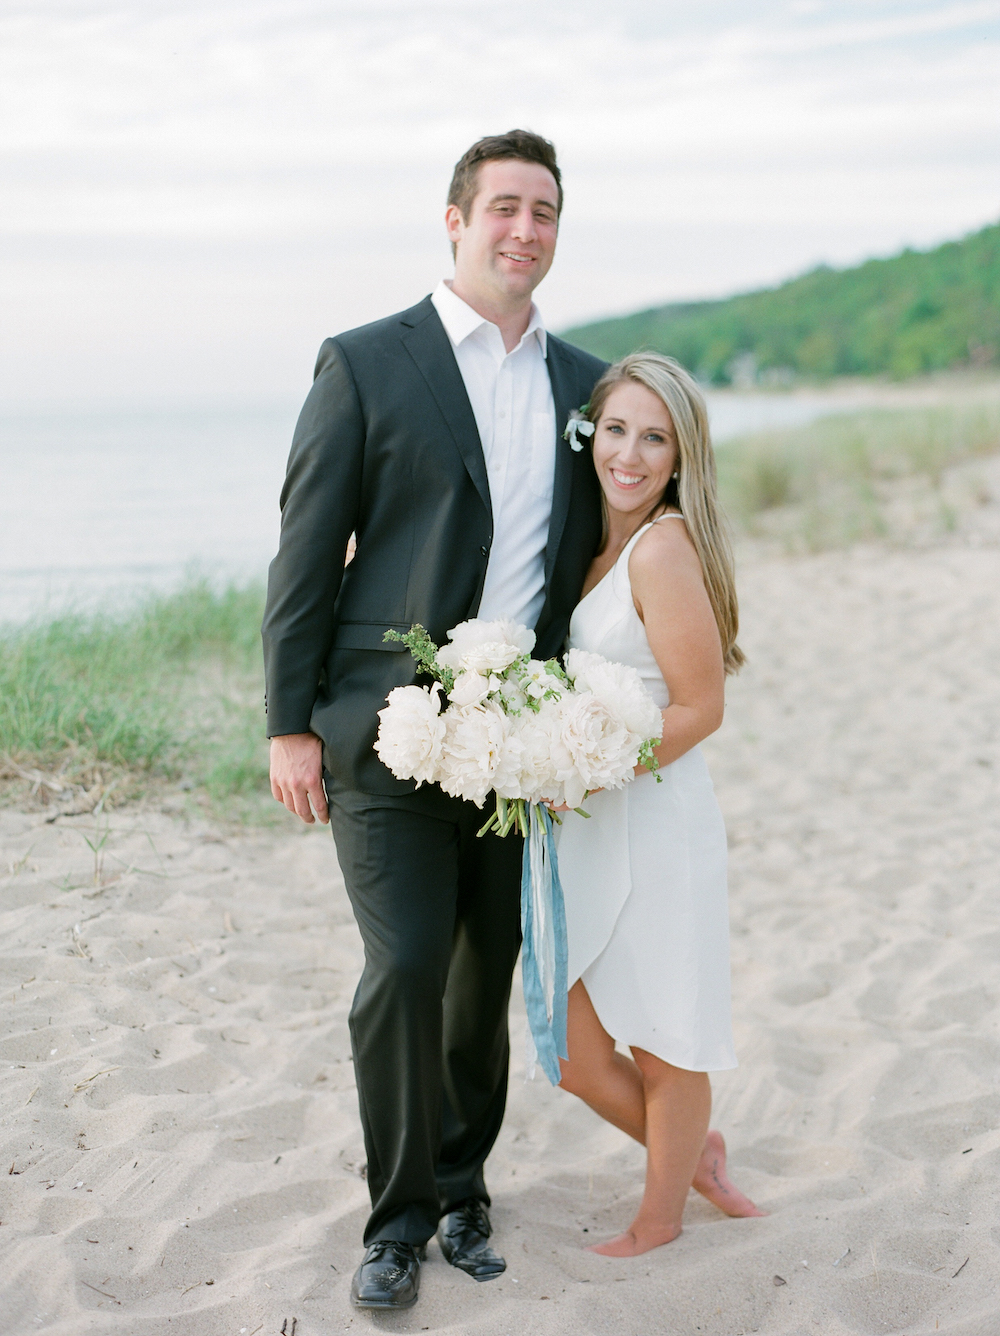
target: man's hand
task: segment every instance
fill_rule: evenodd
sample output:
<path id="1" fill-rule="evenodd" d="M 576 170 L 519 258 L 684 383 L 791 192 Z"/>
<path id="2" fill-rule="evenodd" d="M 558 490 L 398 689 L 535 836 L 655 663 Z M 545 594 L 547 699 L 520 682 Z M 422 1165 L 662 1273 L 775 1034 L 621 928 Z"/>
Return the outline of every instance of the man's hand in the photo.
<path id="1" fill-rule="evenodd" d="M 311 732 L 273 737 L 270 744 L 270 781 L 273 797 L 308 824 L 313 824 L 317 817 L 323 823 L 329 823 L 329 814 L 322 778 L 322 744 L 320 738 Z"/>

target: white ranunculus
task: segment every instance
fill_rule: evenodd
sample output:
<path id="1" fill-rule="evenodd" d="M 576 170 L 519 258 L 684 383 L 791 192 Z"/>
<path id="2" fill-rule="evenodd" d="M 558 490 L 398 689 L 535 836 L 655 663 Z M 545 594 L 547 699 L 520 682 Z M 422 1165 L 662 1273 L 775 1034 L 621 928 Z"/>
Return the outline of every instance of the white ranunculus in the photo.
<path id="1" fill-rule="evenodd" d="M 663 724 L 662 712 L 653 700 L 638 671 L 633 666 L 611 661 L 600 655 L 574 648 L 566 656 L 566 670 L 577 691 L 592 693 L 618 719 L 622 722 L 638 744 L 652 738 L 659 740 L 662 736 Z"/>
<path id="2" fill-rule="evenodd" d="M 429 689 L 413 685 L 396 688 L 389 692 L 386 706 L 378 712 L 380 721 L 375 750 L 381 760 L 398 779 L 416 779 L 418 784 L 434 782 L 446 733 L 445 718 L 440 712 L 440 683 L 435 683 Z"/>
<path id="3" fill-rule="evenodd" d="M 448 632 L 450 644 L 442 646 L 437 655 L 438 663 L 457 671 L 475 671 L 483 674 L 502 673 L 517 659 L 530 652 L 534 645 L 534 633 L 522 625 L 507 619 L 492 621 L 473 619 L 460 624 Z"/>
<path id="4" fill-rule="evenodd" d="M 500 707 L 489 700 L 478 705 L 450 708 L 444 716 L 446 732 L 437 778 L 446 793 L 472 802 L 481 807 L 487 793 L 498 784 L 510 788 L 512 776 L 517 776 L 519 746 L 513 738 L 509 720 Z"/>
<path id="5" fill-rule="evenodd" d="M 563 701 L 561 738 L 574 763 L 575 771 L 583 790 L 621 787 L 632 775 L 637 758 L 638 744 L 623 723 L 591 692 L 574 692 Z M 572 784 L 573 791 L 578 791 L 580 785 Z M 567 783 L 567 795 L 571 786 Z"/>

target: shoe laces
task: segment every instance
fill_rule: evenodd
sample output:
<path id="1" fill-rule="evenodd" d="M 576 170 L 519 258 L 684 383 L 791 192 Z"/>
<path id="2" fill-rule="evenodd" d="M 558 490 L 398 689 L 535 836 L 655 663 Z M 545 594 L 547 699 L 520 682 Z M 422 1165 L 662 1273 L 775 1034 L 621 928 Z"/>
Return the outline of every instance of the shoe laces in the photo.
<path id="1" fill-rule="evenodd" d="M 491 1226 L 484 1203 L 479 1199 L 469 1199 L 460 1206 L 455 1212 L 464 1227 L 475 1231 L 485 1238 L 489 1237 L 492 1231 Z"/>
<path id="2" fill-rule="evenodd" d="M 393 1254 L 392 1259 L 395 1264 L 395 1271 L 386 1274 L 385 1279 L 392 1282 L 404 1275 L 410 1262 L 416 1259 L 415 1249 L 409 1244 L 401 1241 L 387 1240 L 377 1240 L 371 1245 L 365 1258 L 365 1264 L 381 1260 L 388 1251 Z"/>

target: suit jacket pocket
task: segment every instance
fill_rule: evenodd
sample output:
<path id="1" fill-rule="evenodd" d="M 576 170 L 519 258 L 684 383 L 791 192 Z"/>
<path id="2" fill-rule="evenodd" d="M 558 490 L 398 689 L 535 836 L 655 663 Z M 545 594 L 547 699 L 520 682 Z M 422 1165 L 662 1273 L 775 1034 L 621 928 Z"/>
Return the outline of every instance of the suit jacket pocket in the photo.
<path id="1" fill-rule="evenodd" d="M 333 643 L 333 649 L 364 650 L 382 650 L 392 652 L 406 652 L 406 646 L 396 641 L 384 641 L 384 634 L 389 628 L 403 634 L 410 630 L 410 625 L 380 621 L 364 622 L 350 621 L 341 623 L 336 630 Z"/>

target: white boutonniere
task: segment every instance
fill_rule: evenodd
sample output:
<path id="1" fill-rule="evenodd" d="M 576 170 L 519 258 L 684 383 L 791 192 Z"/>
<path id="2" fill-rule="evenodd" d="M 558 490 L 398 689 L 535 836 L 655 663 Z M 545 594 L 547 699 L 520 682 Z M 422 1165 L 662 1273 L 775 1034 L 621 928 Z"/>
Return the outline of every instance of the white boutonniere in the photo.
<path id="1" fill-rule="evenodd" d="M 585 404 L 579 408 L 571 411 L 563 437 L 570 443 L 571 449 L 575 452 L 581 451 L 585 445 L 580 436 L 588 438 L 595 433 L 595 424 L 587 419 L 586 414 L 589 408 L 589 404 Z"/>

